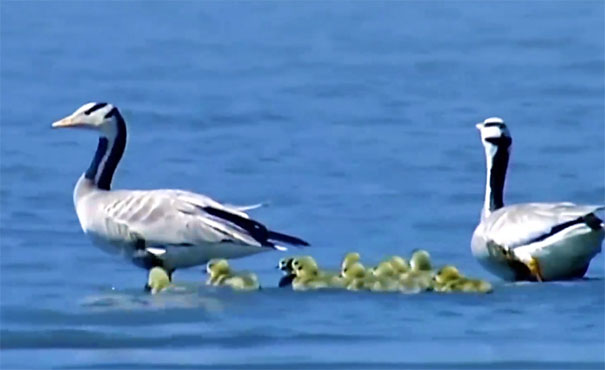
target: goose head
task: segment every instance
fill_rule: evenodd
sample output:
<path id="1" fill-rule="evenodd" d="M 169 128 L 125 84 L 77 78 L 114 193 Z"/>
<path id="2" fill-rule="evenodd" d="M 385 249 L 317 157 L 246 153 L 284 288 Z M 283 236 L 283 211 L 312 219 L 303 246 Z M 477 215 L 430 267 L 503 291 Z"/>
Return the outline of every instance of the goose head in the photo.
<path id="1" fill-rule="evenodd" d="M 106 190 L 110 190 L 112 179 L 115 171 L 125 149 L 127 138 L 126 124 L 117 107 L 107 103 L 96 103 L 92 102 L 83 105 L 70 115 L 57 121 L 52 124 L 52 128 L 82 128 L 97 131 L 99 134 L 99 142 L 94 156 L 88 169 L 85 173 L 85 178 L 89 180 L 100 189 Z M 73 197 L 79 196 L 78 187 L 77 186 Z"/>
<path id="2" fill-rule="evenodd" d="M 103 102 L 91 102 L 83 105 L 70 115 L 52 123 L 52 128 L 82 128 L 94 130 L 100 133 L 102 136 L 111 137 L 116 135 L 119 126 L 123 119 L 117 107 L 111 104 Z"/>
<path id="3" fill-rule="evenodd" d="M 507 148 L 511 146 L 512 140 L 509 130 L 503 119 L 496 117 L 490 117 L 481 122 L 476 124 L 477 129 L 479 130 L 482 142 L 487 151 L 491 152 L 498 148 Z"/>

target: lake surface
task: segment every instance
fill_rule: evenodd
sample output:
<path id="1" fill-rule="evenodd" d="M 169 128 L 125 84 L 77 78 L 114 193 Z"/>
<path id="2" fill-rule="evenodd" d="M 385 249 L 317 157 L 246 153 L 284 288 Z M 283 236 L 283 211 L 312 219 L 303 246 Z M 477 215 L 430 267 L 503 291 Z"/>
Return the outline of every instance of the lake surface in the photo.
<path id="1" fill-rule="evenodd" d="M 602 369 L 605 365 L 605 273 L 603 253 L 595 257 L 585 280 L 545 284 L 503 283 L 483 270 L 470 254 L 470 237 L 477 222 L 484 192 L 484 156 L 474 123 L 495 115 L 505 118 L 515 139 L 505 202 L 562 201 L 597 203 L 605 202 L 604 3 L 599 1 L 478 3 L 360 2 L 230 3 L 208 2 L 3 2 L 1 11 L 0 240 L 1 244 L 0 363 L 1 368 L 140 369 L 162 368 L 285 369 L 484 369 Z M 356 249 L 369 265 L 392 253 L 407 255 L 415 248 L 428 248 L 436 264 L 453 263 L 469 275 L 488 279 L 496 285 L 492 295 L 400 295 L 336 292 L 297 293 L 275 287 L 280 276 L 274 266 L 283 253 L 267 253 L 231 262 L 235 268 L 257 271 L 265 289 L 258 293 L 242 294 L 203 287 L 201 267 L 176 272 L 174 280 L 194 284 L 185 292 L 149 297 L 142 292 L 147 273 L 92 246 L 81 231 L 72 203 L 72 188 L 92 157 L 98 138 L 89 132 L 50 130 L 50 124 L 89 101 L 108 101 L 120 107 L 130 126 L 128 148 L 114 181 L 114 188 L 184 188 L 233 203 L 271 202 L 269 207 L 253 211 L 254 217 L 278 230 L 302 236 L 314 245 L 308 250 L 325 267 L 336 267 L 344 253 Z"/>

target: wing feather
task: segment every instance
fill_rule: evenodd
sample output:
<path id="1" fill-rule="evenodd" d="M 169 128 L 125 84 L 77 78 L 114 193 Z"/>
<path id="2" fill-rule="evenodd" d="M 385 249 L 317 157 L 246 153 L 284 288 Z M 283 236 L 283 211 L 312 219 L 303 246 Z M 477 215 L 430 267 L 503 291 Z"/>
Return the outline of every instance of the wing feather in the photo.
<path id="1" fill-rule="evenodd" d="M 484 234 L 488 239 L 492 240 L 499 245 L 509 248 L 513 248 L 524 245 L 549 233 L 558 226 L 588 215 L 605 208 L 605 206 L 599 205 L 576 205 L 572 203 L 527 203 L 508 206 L 500 209 L 492 213 L 484 222 Z"/>
<path id="2" fill-rule="evenodd" d="M 248 215 L 241 211 L 233 208 L 224 206 L 208 197 L 198 194 L 177 190 L 154 190 L 152 191 L 118 191 L 107 193 L 107 198 L 102 209 L 106 224 L 119 225 L 123 229 L 115 232 L 106 228 L 106 233 L 111 234 L 117 239 L 123 239 L 125 234 L 138 235 L 144 239 L 148 245 L 197 245 L 227 241 L 258 247 L 263 246 L 259 242 L 240 226 L 221 218 L 208 214 L 203 208 L 211 207 L 244 219 L 249 219 Z"/>

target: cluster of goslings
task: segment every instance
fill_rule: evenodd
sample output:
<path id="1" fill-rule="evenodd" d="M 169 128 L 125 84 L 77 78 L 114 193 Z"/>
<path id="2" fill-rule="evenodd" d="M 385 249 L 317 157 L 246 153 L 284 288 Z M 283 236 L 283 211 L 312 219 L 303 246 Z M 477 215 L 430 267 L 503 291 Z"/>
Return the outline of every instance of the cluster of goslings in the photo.
<path id="1" fill-rule="evenodd" d="M 415 250 L 409 260 L 401 256 L 393 256 L 384 260 L 374 267 L 366 267 L 362 264 L 360 254 L 356 252 L 347 253 L 342 261 L 340 271 L 321 270 L 314 258 L 310 256 L 299 256 L 284 258 L 279 261 L 278 267 L 284 274 L 280 282 L 279 287 L 291 286 L 293 290 L 342 289 L 357 291 L 363 290 L 377 292 L 396 292 L 412 294 L 429 291 L 442 292 L 457 292 L 490 293 L 493 289 L 489 282 L 465 277 L 454 265 L 447 265 L 437 270 L 433 270 L 430 254 L 425 250 Z"/>
<path id="2" fill-rule="evenodd" d="M 312 256 L 294 256 L 280 259 L 277 267 L 284 273 L 279 283 L 279 287 L 291 287 L 296 291 L 324 289 L 343 289 L 357 291 L 416 293 L 429 291 L 444 292 L 490 293 L 493 289 L 489 282 L 465 277 L 454 265 L 446 265 L 438 270 L 433 269 L 430 254 L 425 250 L 415 250 L 409 260 L 401 256 L 391 256 L 373 267 L 366 267 L 362 264 L 360 254 L 356 252 L 346 254 L 338 271 L 322 270 Z M 236 272 L 229 265 L 226 259 L 213 259 L 206 264 L 207 277 L 206 285 L 228 287 L 240 291 L 252 291 L 261 289 L 257 275 L 251 272 Z M 172 286 L 168 273 L 160 267 L 153 267 L 149 273 L 147 288 L 153 295 Z"/>

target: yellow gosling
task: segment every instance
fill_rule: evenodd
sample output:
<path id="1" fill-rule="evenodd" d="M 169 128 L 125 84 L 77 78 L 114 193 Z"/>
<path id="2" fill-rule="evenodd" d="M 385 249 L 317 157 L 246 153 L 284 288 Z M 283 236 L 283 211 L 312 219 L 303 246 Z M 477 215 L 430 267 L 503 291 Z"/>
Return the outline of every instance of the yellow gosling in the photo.
<path id="1" fill-rule="evenodd" d="M 426 250 L 416 250 L 412 255 L 410 262 L 410 270 L 407 272 L 400 275 L 399 280 L 403 291 L 413 293 L 417 292 L 418 290 L 422 291 L 431 290 L 433 286 L 433 273 L 430 255 Z"/>
<path id="2" fill-rule="evenodd" d="M 414 251 L 410 260 L 410 266 L 411 270 L 418 271 L 433 271 L 430 255 L 428 251 L 419 249 Z"/>
<path id="3" fill-rule="evenodd" d="M 292 266 L 295 277 L 292 282 L 292 289 L 299 291 L 310 290 L 326 288 L 330 288 L 330 282 L 320 275 L 319 267 L 313 257 L 309 256 L 295 257 L 292 262 Z"/>
<path id="4" fill-rule="evenodd" d="M 395 278 L 397 274 L 396 275 L 396 271 L 391 264 L 390 261 L 384 261 L 380 263 L 375 267 L 371 269 L 371 274 L 376 277 L 381 278 Z"/>
<path id="5" fill-rule="evenodd" d="M 370 284 L 374 282 L 373 276 L 370 274 L 360 262 L 356 262 L 348 266 L 343 267 L 341 271 L 341 276 L 344 281 L 344 285 L 347 290 L 362 290 L 370 288 Z"/>
<path id="6" fill-rule="evenodd" d="M 437 284 L 444 284 L 450 281 L 460 279 L 464 277 L 455 266 L 451 265 L 446 265 L 439 270 L 436 274 L 434 278 Z"/>
<path id="7" fill-rule="evenodd" d="M 261 288 L 257 277 L 254 273 L 245 272 L 241 273 L 233 273 L 226 259 L 214 259 L 209 261 L 206 267 L 209 276 L 206 283 L 207 285 L 222 286 L 228 286 L 235 290 L 244 290 L 242 291 L 257 290 Z"/>
<path id="8" fill-rule="evenodd" d="M 225 279 L 231 275 L 231 270 L 228 263 L 226 259 L 213 259 L 208 262 L 206 266 L 206 270 L 209 276 L 206 282 L 207 285 L 221 285 Z"/>
<path id="9" fill-rule="evenodd" d="M 163 268 L 159 267 L 154 267 L 149 271 L 147 284 L 145 288 L 153 294 L 156 294 L 168 288 L 171 284 L 169 276 L 167 272 Z"/>
<path id="10" fill-rule="evenodd" d="M 256 274 L 252 273 L 240 273 L 229 277 L 224 280 L 223 285 L 228 286 L 235 290 L 246 291 L 260 290 L 260 285 Z"/>
<path id="11" fill-rule="evenodd" d="M 493 291 L 492 285 L 488 282 L 483 280 L 466 278 L 455 266 L 450 265 L 446 265 L 438 271 L 434 278 L 435 282 L 435 290 L 439 292 L 459 292 L 482 293 L 489 293 Z"/>
<path id="12" fill-rule="evenodd" d="M 350 252 L 345 255 L 341 264 L 341 271 L 345 268 L 351 265 L 360 261 L 360 254 L 356 252 Z"/>
<path id="13" fill-rule="evenodd" d="M 397 280 L 397 275 L 395 270 L 392 266 L 389 261 L 383 261 L 377 266 L 371 269 L 371 277 L 367 278 L 367 285 L 371 291 L 380 292 L 392 292 L 399 291 L 399 284 Z"/>
<path id="14" fill-rule="evenodd" d="M 399 256 L 392 256 L 391 258 L 387 260 L 391 265 L 395 271 L 396 275 L 400 275 L 409 271 L 410 270 L 410 266 L 407 260 Z"/>

